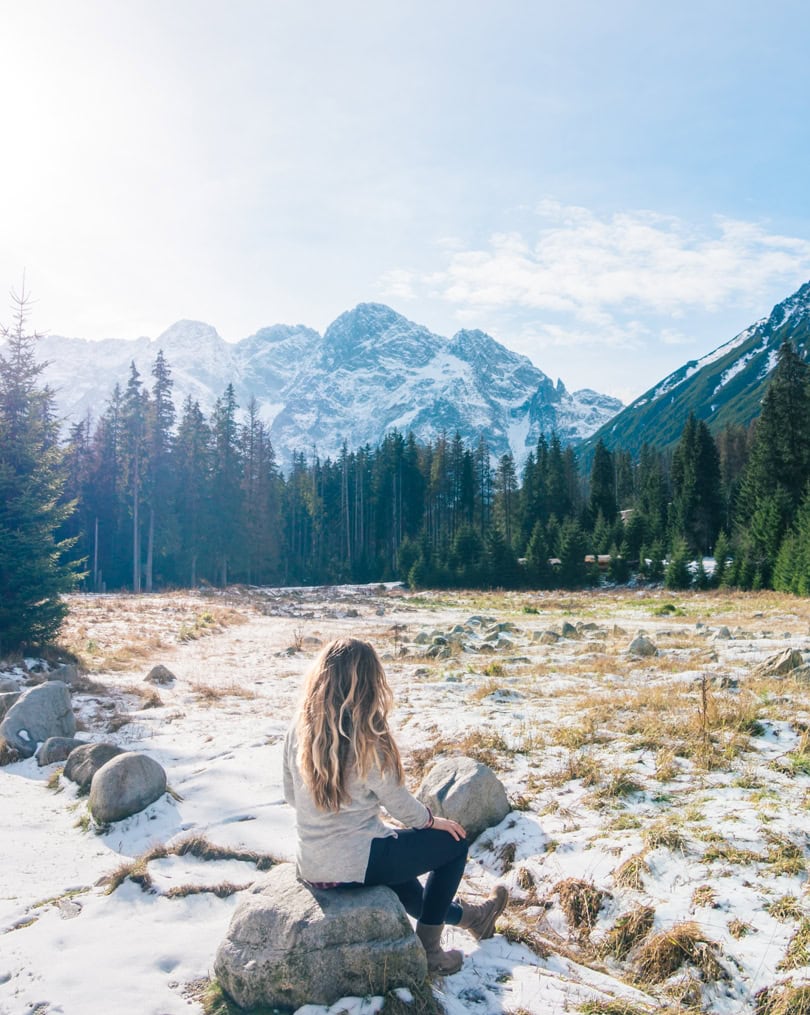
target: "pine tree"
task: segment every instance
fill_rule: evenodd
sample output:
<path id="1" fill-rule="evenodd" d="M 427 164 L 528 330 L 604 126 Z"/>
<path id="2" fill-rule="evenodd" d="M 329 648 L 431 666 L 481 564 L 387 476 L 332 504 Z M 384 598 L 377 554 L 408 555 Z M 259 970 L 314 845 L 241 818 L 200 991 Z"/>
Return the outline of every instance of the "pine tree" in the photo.
<path id="1" fill-rule="evenodd" d="M 600 438 L 595 448 L 590 477 L 590 493 L 588 505 L 591 518 L 595 520 L 600 513 L 605 521 L 610 525 L 617 515 L 616 483 L 614 457 Z"/>
<path id="2" fill-rule="evenodd" d="M 680 590 L 689 588 L 692 583 L 692 577 L 689 567 L 689 547 L 684 539 L 678 538 L 673 545 L 666 568 L 664 579 L 664 584 L 667 589 Z"/>
<path id="3" fill-rule="evenodd" d="M 587 568 L 584 559 L 587 553 L 587 542 L 584 533 L 578 521 L 569 518 L 563 523 L 560 533 L 560 562 L 559 582 L 562 587 L 570 589 L 580 588 L 587 584 Z"/>
<path id="4" fill-rule="evenodd" d="M 23 286 L 20 296 L 12 292 L 14 323 L 0 331 L 6 343 L 0 356 L 0 653 L 28 644 L 42 645 L 56 636 L 68 608 L 61 596 L 74 588 L 78 578 L 78 562 L 68 559 L 75 539 L 57 540 L 56 533 L 73 512 L 73 504 L 62 501 L 65 478 L 63 455 L 58 442 L 58 425 L 54 417 L 52 393 L 37 381 L 44 365 L 36 362 L 35 347 L 38 336 L 27 332 L 27 320 L 30 302 Z"/>
<path id="5" fill-rule="evenodd" d="M 722 520 L 723 508 L 721 490 L 720 464 L 716 446 L 706 424 L 690 413 L 673 456 L 671 475 L 673 492 L 670 514 L 671 527 L 674 536 L 684 539 L 692 551 L 699 555 L 707 553 L 713 545 Z"/>

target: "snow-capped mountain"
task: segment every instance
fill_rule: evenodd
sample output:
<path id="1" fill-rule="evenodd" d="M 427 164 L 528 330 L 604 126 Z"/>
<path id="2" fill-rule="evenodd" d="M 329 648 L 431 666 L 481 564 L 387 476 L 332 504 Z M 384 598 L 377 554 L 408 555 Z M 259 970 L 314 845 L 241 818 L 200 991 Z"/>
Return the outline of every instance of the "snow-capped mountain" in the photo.
<path id="1" fill-rule="evenodd" d="M 585 438 L 622 409 L 619 400 L 588 390 L 569 393 L 560 380 L 555 384 L 526 357 L 514 353 L 481 331 L 460 331 L 449 341 L 380 304 L 361 304 L 334 320 L 322 336 L 306 326 L 273 325 L 235 344 L 226 343 L 212 326 L 196 321 L 179 321 L 156 339 L 88 341 L 51 336 L 43 339 L 38 354 L 49 362 L 43 377 L 55 389 L 60 412 L 70 419 L 100 415 L 115 383 L 125 386 L 133 360 L 148 387 L 153 359 L 161 348 L 172 372 L 177 407 L 190 394 L 207 414 L 230 381 L 242 408 L 254 396 L 268 425 L 279 462 L 288 464 L 294 450 L 334 457 L 345 441 L 350 449 L 378 442 L 393 427 L 425 441 L 444 430 L 474 443 L 482 433 L 496 456 L 511 451 L 520 462 L 542 433 L 557 432 L 565 444 Z"/>
<path id="2" fill-rule="evenodd" d="M 585 449 L 585 458 L 600 437 L 609 448 L 620 447 L 635 453 L 644 442 L 663 448 L 677 443 L 690 412 L 703 419 L 715 433 L 728 424 L 747 424 L 758 415 L 770 375 L 776 364 L 779 347 L 786 340 L 791 341 L 805 362 L 810 362 L 810 281 L 785 300 L 775 306 L 769 316 L 756 322 L 732 339 L 700 359 L 686 363 L 629 405 L 590 438 Z"/>

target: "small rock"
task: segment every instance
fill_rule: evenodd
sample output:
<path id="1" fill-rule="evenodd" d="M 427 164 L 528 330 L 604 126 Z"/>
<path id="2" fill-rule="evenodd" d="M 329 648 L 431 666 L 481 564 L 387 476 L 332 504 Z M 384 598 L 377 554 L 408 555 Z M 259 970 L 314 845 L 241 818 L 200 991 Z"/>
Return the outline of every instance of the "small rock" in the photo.
<path id="1" fill-rule="evenodd" d="M 627 651 L 629 655 L 640 657 L 649 657 L 658 655 L 658 650 L 654 643 L 649 638 L 644 635 L 637 635 L 629 645 Z"/>
<path id="2" fill-rule="evenodd" d="M 576 627 L 567 621 L 566 621 L 561 624 L 561 637 L 569 639 L 576 639 L 579 634 Z"/>
<path id="3" fill-rule="evenodd" d="M 612 628 L 612 635 L 615 637 L 627 637 L 627 631 L 619 625 L 614 624 Z"/>
<path id="4" fill-rule="evenodd" d="M 73 750 L 86 744 L 86 742 L 78 739 L 65 737 L 50 737 L 44 742 L 36 753 L 37 762 L 39 767 L 44 767 L 67 759 Z"/>
<path id="5" fill-rule="evenodd" d="M 101 742 L 81 745 L 69 753 L 63 774 L 68 779 L 78 785 L 80 790 L 84 792 L 90 788 L 92 780 L 97 771 L 113 758 L 124 753 L 122 749 L 113 744 Z"/>
<path id="6" fill-rule="evenodd" d="M 0 719 L 2 719 L 13 705 L 20 699 L 22 692 L 19 688 L 0 693 Z"/>
<path id="7" fill-rule="evenodd" d="M 713 636 L 713 640 L 726 640 L 731 639 L 732 635 L 727 626 L 720 626 L 716 631 Z"/>
<path id="8" fill-rule="evenodd" d="M 754 669 L 752 675 L 759 677 L 769 677 L 784 676 L 804 665 L 804 660 L 801 652 L 796 649 L 787 648 L 782 651 L 766 659 Z"/>
<path id="9" fill-rule="evenodd" d="M 532 634 L 532 641 L 547 645 L 556 643 L 560 640 L 560 636 L 552 630 L 545 630 L 543 631 L 534 631 Z"/>
<path id="10" fill-rule="evenodd" d="M 47 673 L 47 681 L 61 681 L 72 688 L 80 679 L 79 667 L 75 663 L 61 664 L 57 669 Z"/>
<path id="11" fill-rule="evenodd" d="M 167 783 L 166 773 L 160 764 L 146 755 L 127 751 L 118 755 L 98 769 L 92 780 L 88 805 L 92 815 L 99 824 L 105 824 L 123 819 L 139 812 L 166 793 Z"/>
<path id="12" fill-rule="evenodd" d="M 157 685 L 169 685 L 176 681 L 176 677 L 164 664 L 156 664 L 145 677 L 145 681 Z"/>

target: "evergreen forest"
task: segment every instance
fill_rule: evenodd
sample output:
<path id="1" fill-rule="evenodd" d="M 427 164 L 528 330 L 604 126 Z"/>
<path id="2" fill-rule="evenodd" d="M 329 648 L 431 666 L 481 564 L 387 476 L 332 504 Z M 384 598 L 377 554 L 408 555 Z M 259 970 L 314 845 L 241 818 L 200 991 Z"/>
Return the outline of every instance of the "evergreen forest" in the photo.
<path id="1" fill-rule="evenodd" d="M 542 436 L 520 467 L 508 453 L 494 461 L 484 433 L 470 446 L 457 434 L 440 434 L 424 445 L 412 435 L 391 431 L 377 447 L 344 448 L 335 460 L 300 451 L 282 473 L 256 402 L 239 407 L 228 385 L 208 417 L 190 397 L 176 416 L 170 366 L 159 352 L 147 379 L 133 365 L 97 419 L 78 422 L 61 438 L 50 391 L 39 387 L 34 335 L 26 333 L 27 301 L 21 297 L 0 360 L 0 648 L 45 640 L 57 630 L 64 610 L 60 595 L 74 586 L 89 591 L 152 589 L 236 583 L 286 585 L 403 580 L 415 587 L 575 588 L 638 577 L 676 588 L 717 584 L 744 589 L 772 588 L 810 595 L 810 371 L 789 342 L 783 344 L 758 418 L 749 426 L 732 425 L 713 435 L 704 421 L 690 416 L 672 453 L 643 445 L 638 456 L 597 443 L 588 475 L 581 475 L 574 447 L 563 447 L 555 433 Z M 703 568 L 704 555 L 717 559 L 712 574 Z"/>

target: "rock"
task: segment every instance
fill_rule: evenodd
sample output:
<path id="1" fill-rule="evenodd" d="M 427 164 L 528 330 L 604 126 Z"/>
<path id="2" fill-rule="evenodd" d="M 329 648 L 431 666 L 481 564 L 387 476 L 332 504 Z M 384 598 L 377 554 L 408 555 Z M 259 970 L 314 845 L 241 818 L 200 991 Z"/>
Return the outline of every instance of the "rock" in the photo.
<path id="1" fill-rule="evenodd" d="M 213 968 L 218 982 L 240 1007 L 250 1009 L 260 1006 L 295 1009 L 308 1004 L 330 1005 L 342 997 L 380 995 L 393 988 L 417 988 L 426 981 L 427 966 L 424 952 L 396 895 L 386 887 L 327 890 L 316 890 L 297 880 L 293 864 L 279 864 L 258 884 L 243 896 L 233 915 L 227 935 L 218 950 Z"/>
<path id="2" fill-rule="evenodd" d="M 36 753 L 38 766 L 42 767 L 59 762 L 65 761 L 74 749 L 86 745 L 85 741 L 69 737 L 50 737 L 44 742 Z"/>
<path id="3" fill-rule="evenodd" d="M 532 634 L 532 641 L 547 645 L 554 644 L 560 640 L 559 636 L 556 632 L 549 630 L 542 631 L 534 631 Z"/>
<path id="4" fill-rule="evenodd" d="M 424 631 L 420 631 L 414 639 L 414 644 L 421 645 L 430 643 L 431 639 L 430 635 Z"/>
<path id="5" fill-rule="evenodd" d="M 69 690 L 66 684 L 60 681 L 51 681 L 27 690 L 10 708 L 0 724 L 0 736 L 23 757 L 32 757 L 38 744 L 53 736 L 72 736 L 77 728 L 72 710 Z"/>
<path id="6" fill-rule="evenodd" d="M 505 636 L 501 636 L 498 641 L 496 645 L 498 651 L 504 651 L 513 649 L 515 645 L 515 642 Z"/>
<path id="7" fill-rule="evenodd" d="M 171 685 L 176 679 L 175 675 L 166 667 L 162 664 L 156 664 L 145 677 L 145 681 L 157 685 Z"/>
<path id="8" fill-rule="evenodd" d="M 68 757 L 63 776 L 78 785 L 81 791 L 89 790 L 93 777 L 100 768 L 115 757 L 124 753 L 122 749 L 112 744 L 103 742 L 82 745 L 73 750 Z"/>
<path id="9" fill-rule="evenodd" d="M 576 626 L 577 631 L 581 633 L 584 632 L 588 633 L 590 632 L 594 632 L 599 630 L 599 625 L 594 622 L 578 622 Z"/>
<path id="10" fill-rule="evenodd" d="M 118 755 L 98 769 L 92 779 L 88 804 L 91 814 L 100 825 L 120 820 L 139 812 L 166 793 L 167 783 L 166 773 L 160 764 L 146 755 L 127 751 Z"/>
<path id="11" fill-rule="evenodd" d="M 78 666 L 73 663 L 59 665 L 55 670 L 48 673 L 47 678 L 48 681 L 61 681 L 71 687 L 72 687 L 80 680 L 80 676 Z"/>
<path id="12" fill-rule="evenodd" d="M 471 841 L 487 828 L 500 823 L 511 809 L 503 785 L 490 768 L 472 758 L 463 756 L 442 757 L 427 771 L 416 795 L 436 814 L 457 821 L 464 826 Z"/>
<path id="13" fill-rule="evenodd" d="M 714 640 L 726 640 L 731 639 L 732 635 L 727 626 L 721 626 L 716 631 L 713 636 Z"/>
<path id="14" fill-rule="evenodd" d="M 1 693 L 0 694 L 0 719 L 2 719 L 13 705 L 20 699 L 22 692 L 18 689 Z"/>
<path id="15" fill-rule="evenodd" d="M 12 678 L 7 676 L 0 676 L 0 694 L 12 693 L 20 691 L 20 684 Z"/>
<path id="16" fill-rule="evenodd" d="M 804 660 L 801 652 L 797 649 L 785 648 L 784 650 L 766 659 L 753 670 L 752 675 L 758 677 L 769 677 L 784 676 L 804 665 Z"/>
<path id="17" fill-rule="evenodd" d="M 658 650 L 654 643 L 645 635 L 639 634 L 632 641 L 628 647 L 627 651 L 629 655 L 640 657 L 658 656 Z"/>
<path id="18" fill-rule="evenodd" d="M 475 646 L 470 646 L 470 650 L 482 654 L 491 654 L 495 652 L 495 648 L 491 642 L 483 642 L 479 645 Z"/>
<path id="19" fill-rule="evenodd" d="M 612 635 L 615 637 L 624 637 L 628 634 L 626 630 L 620 626 L 614 623 L 612 630 Z"/>
<path id="20" fill-rule="evenodd" d="M 561 626 L 561 636 L 564 638 L 576 639 L 579 635 L 577 628 L 569 622 L 564 621 Z"/>
<path id="21" fill-rule="evenodd" d="M 441 635 L 435 635 L 432 639 L 432 646 L 443 646 L 448 644 L 448 640 L 445 636 Z"/>

